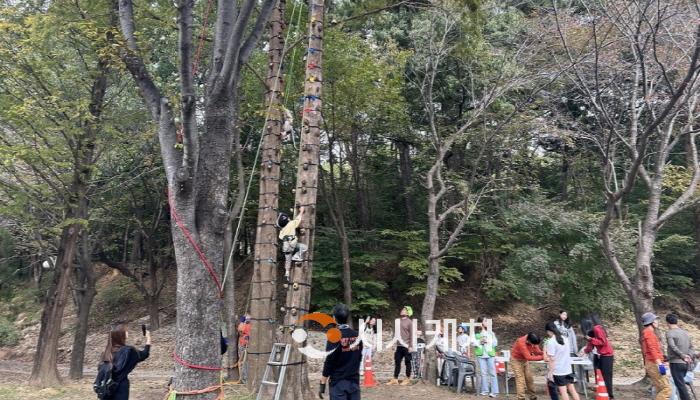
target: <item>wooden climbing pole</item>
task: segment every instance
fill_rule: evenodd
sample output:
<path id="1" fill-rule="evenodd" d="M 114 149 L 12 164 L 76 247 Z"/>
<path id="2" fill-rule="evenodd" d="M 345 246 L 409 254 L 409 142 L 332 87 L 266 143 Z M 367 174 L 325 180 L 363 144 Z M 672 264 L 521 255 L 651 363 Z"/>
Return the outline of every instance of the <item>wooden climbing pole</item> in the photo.
<path id="1" fill-rule="evenodd" d="M 277 274 L 277 248 L 278 244 L 276 222 L 278 214 L 278 207 L 282 133 L 284 118 L 282 103 L 282 97 L 284 86 L 282 62 L 285 40 L 285 0 L 279 0 L 269 20 L 269 30 L 270 34 L 266 83 L 266 108 L 269 114 L 263 133 L 262 153 L 260 173 L 257 228 L 254 252 L 254 271 L 251 282 L 250 310 L 251 316 L 251 337 L 248 350 L 248 387 L 257 389 L 266 365 L 275 335 L 277 324 L 277 304 L 276 300 Z"/>
<path id="2" fill-rule="evenodd" d="M 315 230 L 316 206 L 318 187 L 319 167 L 320 127 L 322 123 L 322 52 L 324 16 L 324 0 L 310 0 L 308 42 L 304 91 L 304 102 L 302 114 L 302 128 L 300 142 L 295 193 L 295 207 L 304 207 L 305 211 L 299 229 L 298 240 L 309 247 L 302 262 L 293 263 L 289 284 L 284 285 L 287 289 L 286 300 L 282 308 L 284 324 L 280 327 L 283 340 L 293 346 L 282 398 L 289 400 L 307 398 L 311 396 L 308 378 L 308 364 L 298 349 L 299 345 L 291 337 L 291 331 L 304 324 L 299 322 L 299 318 L 308 312 L 310 302 Z"/>

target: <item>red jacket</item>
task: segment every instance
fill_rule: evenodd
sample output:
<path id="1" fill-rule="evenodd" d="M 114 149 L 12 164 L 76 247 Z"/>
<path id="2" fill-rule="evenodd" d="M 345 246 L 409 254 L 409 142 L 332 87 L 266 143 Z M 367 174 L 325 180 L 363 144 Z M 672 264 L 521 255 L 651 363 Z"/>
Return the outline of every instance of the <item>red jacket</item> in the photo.
<path id="1" fill-rule="evenodd" d="M 543 360 L 543 351 L 539 347 L 539 346 L 527 343 L 527 335 L 519 338 L 515 341 L 512 347 L 511 352 L 511 359 L 523 361 L 538 361 Z"/>
<path id="2" fill-rule="evenodd" d="M 643 329 L 641 341 L 643 357 L 645 362 L 649 362 L 656 363 L 658 360 L 663 361 L 664 357 L 659 340 L 655 333 L 653 326 L 651 325 Z"/>
<path id="3" fill-rule="evenodd" d="M 595 347 L 599 355 L 604 356 L 613 356 L 614 354 L 613 348 L 609 341 L 606 333 L 604 329 L 601 325 L 595 325 L 593 329 L 593 335 L 587 344 L 584 350 L 585 353 L 590 353 L 593 349 Z"/>

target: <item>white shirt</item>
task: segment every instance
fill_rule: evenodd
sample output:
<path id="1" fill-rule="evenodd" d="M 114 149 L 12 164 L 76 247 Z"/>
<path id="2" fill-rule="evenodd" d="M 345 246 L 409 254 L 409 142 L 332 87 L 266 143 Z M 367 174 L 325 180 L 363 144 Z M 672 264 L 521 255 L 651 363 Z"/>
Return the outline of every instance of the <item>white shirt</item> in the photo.
<path id="1" fill-rule="evenodd" d="M 546 344 L 546 351 L 549 357 L 553 358 L 554 366 L 553 375 L 560 376 L 568 375 L 572 373 L 572 361 L 570 355 L 570 350 L 567 343 L 561 344 L 557 342 L 555 337 L 551 337 Z"/>

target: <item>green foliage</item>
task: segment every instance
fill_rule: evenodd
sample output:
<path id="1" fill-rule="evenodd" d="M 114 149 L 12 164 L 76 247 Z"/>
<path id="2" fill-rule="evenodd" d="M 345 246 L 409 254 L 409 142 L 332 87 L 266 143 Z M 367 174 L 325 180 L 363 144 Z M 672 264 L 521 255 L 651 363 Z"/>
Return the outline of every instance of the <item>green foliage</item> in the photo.
<path id="1" fill-rule="evenodd" d="M 656 285 L 659 289 L 674 294 L 678 294 L 679 292 L 693 287 L 693 278 L 697 272 L 696 259 L 697 246 L 693 238 L 685 235 L 672 234 L 668 236 L 660 239 L 656 242 L 654 252 L 655 256 L 653 268 Z"/>
<path id="2" fill-rule="evenodd" d="M 384 238 L 388 238 L 393 242 L 397 244 L 397 248 L 399 260 L 399 266 L 409 277 L 413 278 L 412 283 L 407 292 L 408 296 L 425 295 L 428 266 L 427 254 L 429 254 L 425 231 L 399 231 L 385 230 L 381 232 Z M 456 282 L 463 281 L 462 275 L 456 268 L 443 265 L 443 260 L 441 260 L 440 271 L 440 285 L 438 289 L 438 294 L 445 294 L 451 291 L 450 285 Z"/>
<path id="3" fill-rule="evenodd" d="M 490 279 L 486 285 L 486 293 L 492 300 L 501 301 L 513 298 L 533 304 L 558 304 L 577 316 L 596 309 L 611 314 L 619 312 L 624 306 L 624 297 L 620 287 L 604 260 L 597 236 L 597 215 L 569 210 L 554 202 L 536 196 L 511 206 L 502 212 L 503 219 L 496 222 L 508 230 L 510 242 L 514 247 L 504 260 L 505 266 L 498 276 Z"/>
<path id="4" fill-rule="evenodd" d="M 362 250 L 364 245 L 376 238 L 373 233 L 350 231 L 352 281 L 353 297 L 352 312 L 358 315 L 374 314 L 389 305 L 385 283 L 371 278 L 376 275 L 377 266 L 387 261 L 387 256 L 379 252 L 367 252 Z M 339 241 L 334 230 L 327 229 L 321 229 L 317 232 L 316 241 L 316 251 L 314 263 L 314 285 L 312 291 L 312 304 L 324 310 L 329 310 L 343 299 L 342 274 L 342 259 L 339 246 Z"/>
<path id="5" fill-rule="evenodd" d="M 20 334 L 14 323 L 7 319 L 0 317 L 0 347 L 6 346 L 10 347 L 18 344 L 20 339 Z"/>

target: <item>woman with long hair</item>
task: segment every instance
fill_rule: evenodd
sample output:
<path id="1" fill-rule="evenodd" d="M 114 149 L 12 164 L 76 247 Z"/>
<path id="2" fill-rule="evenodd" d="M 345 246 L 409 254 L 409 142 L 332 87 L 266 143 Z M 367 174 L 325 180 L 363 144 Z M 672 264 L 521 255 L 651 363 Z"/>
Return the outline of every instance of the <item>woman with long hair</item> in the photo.
<path id="1" fill-rule="evenodd" d="M 578 347 L 576 335 L 567 312 L 564 310 L 560 310 L 557 319 L 554 320 L 554 323 L 558 330 L 560 334 L 564 339 L 567 345 L 569 346 L 571 355 L 575 355 L 578 351 Z"/>
<path id="2" fill-rule="evenodd" d="M 476 321 L 481 324 L 472 342 L 473 349 L 478 362 L 481 378 L 481 384 L 480 395 L 485 396 L 496 397 L 499 393 L 498 382 L 495 363 L 496 349 L 498 341 L 493 331 L 488 329 L 487 318 L 480 316 Z"/>
<path id="3" fill-rule="evenodd" d="M 560 333 L 558 327 L 552 322 L 548 322 L 545 327 L 546 332 L 549 338 L 546 343 L 545 350 L 548 362 L 548 367 L 547 380 L 553 382 L 558 388 L 560 399 L 565 400 L 570 400 L 569 394 L 575 400 L 580 400 L 574 385 L 575 377 L 572 371 L 572 363 L 569 346 Z"/>
<path id="4" fill-rule="evenodd" d="M 128 374 L 135 368 L 137 364 L 147 359 L 149 356 L 151 344 L 150 331 L 145 330 L 145 345 L 144 349 L 140 351 L 133 347 L 125 344 L 128 338 L 128 329 L 126 324 L 118 324 L 110 331 L 105 349 L 101 361 L 112 364 L 112 379 L 116 385 L 112 395 L 107 399 L 112 400 L 129 400 L 129 384 Z"/>
<path id="5" fill-rule="evenodd" d="M 613 389 L 613 369 L 614 353 L 613 348 L 609 341 L 607 331 L 603 326 L 600 317 L 597 313 L 590 314 L 590 320 L 593 326 L 590 331 L 586 331 L 585 339 L 587 340 L 587 344 L 582 353 L 589 354 L 595 349 L 595 353 L 593 361 L 594 368 L 601 370 L 609 398 L 614 400 Z"/>

